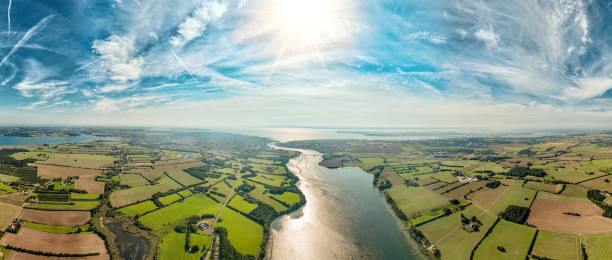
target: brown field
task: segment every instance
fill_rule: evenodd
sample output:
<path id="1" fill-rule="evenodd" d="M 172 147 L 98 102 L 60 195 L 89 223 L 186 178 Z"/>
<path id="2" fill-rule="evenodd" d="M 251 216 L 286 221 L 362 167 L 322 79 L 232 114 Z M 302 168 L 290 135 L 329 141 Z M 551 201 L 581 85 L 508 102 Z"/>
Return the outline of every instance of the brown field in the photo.
<path id="1" fill-rule="evenodd" d="M 381 173 L 380 177 L 384 179 L 389 181 L 392 185 L 403 185 L 404 183 L 404 179 L 395 172 L 392 167 L 388 166 L 386 166 Z"/>
<path id="2" fill-rule="evenodd" d="M 80 168 L 60 166 L 48 165 L 36 163 L 29 164 L 29 166 L 37 167 L 37 173 L 38 177 L 45 179 L 50 179 L 62 177 L 80 176 L 89 175 L 96 175 L 100 174 L 100 170 Z"/>
<path id="3" fill-rule="evenodd" d="M 91 215 L 89 211 L 52 211 L 32 209 L 25 208 L 22 212 L 19 218 L 22 220 L 49 225 L 74 226 L 82 225 L 86 223 L 91 219 Z"/>
<path id="4" fill-rule="evenodd" d="M 0 231 L 3 231 L 11 223 L 14 218 L 16 218 L 19 213 L 22 207 L 6 203 L 0 202 Z"/>
<path id="5" fill-rule="evenodd" d="M 591 189 L 596 189 L 598 190 L 612 192 L 612 178 L 610 175 L 595 179 L 580 183 L 580 185 L 587 187 Z M 606 182 L 607 179 L 610 182 Z"/>
<path id="6" fill-rule="evenodd" d="M 612 220 L 602 216 L 603 210 L 592 203 L 588 202 L 576 202 L 553 200 L 538 198 L 533 203 L 527 222 L 541 229 L 546 230 L 564 233 L 581 234 L 605 233 L 612 232 Z M 574 216 L 563 214 L 563 212 L 579 213 L 582 216 Z"/>
<path id="7" fill-rule="evenodd" d="M 4 246 L 9 245 L 25 249 L 45 252 L 49 252 L 57 254 L 64 253 L 84 254 L 91 253 L 95 253 L 106 254 L 106 250 L 104 242 L 97 234 L 59 234 L 49 233 L 25 227 L 22 227 L 18 233 L 19 234 L 7 233 L 0 239 L 0 246 Z"/>
<path id="8" fill-rule="evenodd" d="M 75 188 L 80 190 L 84 190 L 88 192 L 89 193 L 96 194 L 100 194 L 104 193 L 105 182 L 99 182 L 95 181 L 95 175 L 89 175 L 87 176 L 81 176 L 76 180 L 75 184 Z"/>
<path id="9" fill-rule="evenodd" d="M 334 158 L 336 159 L 326 160 L 325 160 L 318 164 L 324 167 L 331 168 L 338 168 L 342 167 L 342 160 L 345 158 Z"/>
<path id="10" fill-rule="evenodd" d="M 93 169 L 98 169 L 102 167 L 107 164 L 112 164 L 113 159 L 102 160 L 85 158 L 71 157 L 52 157 L 44 161 L 40 161 L 36 163 L 63 166 L 68 166 L 73 167 Z M 89 156 L 88 154 L 84 156 Z"/>
<path id="11" fill-rule="evenodd" d="M 105 254 L 97 255 L 97 256 L 75 257 L 57 257 L 37 255 L 20 252 L 16 251 L 12 251 L 7 259 L 8 260 L 106 260 L 110 259 L 109 255 Z"/>

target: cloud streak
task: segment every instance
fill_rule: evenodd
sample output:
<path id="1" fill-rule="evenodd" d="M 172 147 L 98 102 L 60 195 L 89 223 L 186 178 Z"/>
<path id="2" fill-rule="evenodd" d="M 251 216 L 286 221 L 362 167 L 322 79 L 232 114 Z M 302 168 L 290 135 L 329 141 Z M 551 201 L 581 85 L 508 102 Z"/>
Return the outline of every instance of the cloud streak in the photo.
<path id="1" fill-rule="evenodd" d="M 11 49 L 0 61 L 0 67 L 2 67 L 11 56 L 25 44 L 29 41 L 31 37 L 35 35 L 43 29 L 54 16 L 55 15 L 49 15 L 38 22 L 35 26 L 31 27 Z"/>

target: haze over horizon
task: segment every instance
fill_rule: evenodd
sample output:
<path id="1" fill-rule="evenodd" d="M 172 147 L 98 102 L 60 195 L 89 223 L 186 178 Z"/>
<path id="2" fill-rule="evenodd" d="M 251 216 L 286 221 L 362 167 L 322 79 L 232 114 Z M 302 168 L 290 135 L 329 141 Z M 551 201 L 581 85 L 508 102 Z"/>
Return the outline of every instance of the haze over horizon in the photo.
<path id="1" fill-rule="evenodd" d="M 203 127 L 252 126 L 330 126 L 538 128 L 612 128 L 612 3 L 604 0 L 578 1 L 472 1 L 466 0 L 432 1 L 264 0 L 189 0 L 161 1 L 127 0 L 87 1 L 50 0 L 46 1 L 6 0 L 0 3 L 4 19 L 0 19 L 0 125 L 198 126 Z"/>

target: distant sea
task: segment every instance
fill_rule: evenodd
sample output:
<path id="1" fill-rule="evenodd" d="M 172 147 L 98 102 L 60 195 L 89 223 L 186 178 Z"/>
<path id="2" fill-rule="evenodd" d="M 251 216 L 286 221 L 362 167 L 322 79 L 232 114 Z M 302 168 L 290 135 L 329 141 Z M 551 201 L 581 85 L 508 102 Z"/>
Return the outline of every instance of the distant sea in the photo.
<path id="1" fill-rule="evenodd" d="M 14 137 L 10 136 L 0 135 L 0 146 L 28 146 L 32 145 L 53 144 L 76 143 L 87 142 L 95 140 L 107 139 L 107 138 L 88 135 L 82 135 L 73 137 L 57 138 L 52 137 L 48 136 L 34 137 Z"/>
<path id="2" fill-rule="evenodd" d="M 556 136 L 560 135 L 585 132 L 582 130 L 547 130 L 542 129 L 534 130 L 530 130 L 496 131 L 484 129 L 436 128 L 427 129 L 425 128 L 340 128 L 336 129 L 332 128 L 282 127 L 262 127 L 260 128 L 229 128 L 209 129 L 212 131 L 224 132 L 269 138 L 279 142 L 332 139 L 352 139 L 375 140 L 418 140 L 448 138 L 464 138 L 469 137 L 476 138 L 480 137 L 484 138 L 491 137 L 533 138 L 547 136 Z"/>

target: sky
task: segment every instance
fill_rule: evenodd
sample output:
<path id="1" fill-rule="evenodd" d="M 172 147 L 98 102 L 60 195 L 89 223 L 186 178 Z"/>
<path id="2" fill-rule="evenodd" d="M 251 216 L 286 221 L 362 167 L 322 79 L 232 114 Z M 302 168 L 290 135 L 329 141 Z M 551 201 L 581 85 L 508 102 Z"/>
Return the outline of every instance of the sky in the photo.
<path id="1" fill-rule="evenodd" d="M 74 125 L 228 127 L 259 126 L 406 127 L 567 128 L 612 128 L 612 2 L 604 0 L 481 1 L 475 0 L 420 1 L 412 0 L 80 0 L 0 0 L 0 125 Z"/>

